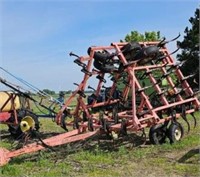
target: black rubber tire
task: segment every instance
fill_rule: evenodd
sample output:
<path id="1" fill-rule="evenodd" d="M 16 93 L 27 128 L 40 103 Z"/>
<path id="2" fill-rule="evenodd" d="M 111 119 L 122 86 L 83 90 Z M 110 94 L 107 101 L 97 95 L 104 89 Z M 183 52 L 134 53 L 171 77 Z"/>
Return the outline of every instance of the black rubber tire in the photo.
<path id="1" fill-rule="evenodd" d="M 156 54 L 160 53 L 159 52 L 159 50 L 157 46 L 149 46 L 145 48 L 144 49 L 144 53 L 146 56 L 150 56 L 150 57 L 155 55 Z"/>
<path id="2" fill-rule="evenodd" d="M 25 114 L 27 115 L 25 116 L 29 116 L 32 117 L 35 123 L 35 126 L 34 128 L 37 132 L 39 130 L 40 126 L 39 119 L 38 121 L 38 116 L 35 114 L 30 112 Z"/>
<path id="3" fill-rule="evenodd" d="M 168 136 L 171 144 L 181 140 L 184 135 L 184 129 L 182 125 L 178 122 L 174 122 L 169 126 L 168 131 Z"/>
<path id="4" fill-rule="evenodd" d="M 142 49 L 139 43 L 134 41 L 131 42 L 122 47 L 121 50 L 123 53 L 125 55 L 130 52 L 134 50 L 137 51 L 137 50 L 141 50 Z"/>
<path id="5" fill-rule="evenodd" d="M 106 62 L 106 60 L 111 59 L 112 59 L 113 55 L 108 53 L 95 52 L 94 55 L 94 59 L 102 62 Z"/>
<path id="6" fill-rule="evenodd" d="M 8 125 L 8 131 L 10 132 L 11 136 L 15 138 L 15 139 L 19 139 L 23 136 L 23 132 L 22 132 L 20 127 L 20 123 L 22 119 L 22 117 L 28 116 L 32 117 L 35 123 L 35 125 L 34 129 L 38 131 L 40 127 L 39 125 L 39 121 L 37 116 L 33 113 L 29 112 L 27 112 L 23 110 L 24 111 L 21 111 L 18 115 L 18 123 L 19 121 L 18 125 Z"/>
<path id="7" fill-rule="evenodd" d="M 152 126 L 149 131 L 149 139 L 151 143 L 157 145 L 165 143 L 166 137 L 167 137 L 166 132 L 166 128 L 163 124 L 159 124 L 159 125 Z"/>
<path id="8" fill-rule="evenodd" d="M 23 133 L 21 130 L 19 125 L 14 125 L 16 126 L 12 125 L 8 125 L 8 130 L 13 138 L 16 139 L 20 139 L 22 137 Z"/>
<path id="9" fill-rule="evenodd" d="M 101 71 L 101 72 L 108 73 L 112 72 L 116 70 L 115 66 L 113 64 L 109 65 L 105 65 L 98 60 L 95 59 L 93 64 L 95 68 Z"/>
<path id="10" fill-rule="evenodd" d="M 94 59 L 99 61 L 102 62 L 106 62 L 106 60 L 111 59 L 113 56 L 113 54 L 108 53 L 110 52 L 104 51 L 105 52 L 101 51 L 103 52 L 94 52 L 94 56 L 93 57 Z M 87 53 L 89 54 L 87 55 L 90 55 L 91 49 L 89 46 Z"/>
<path id="11" fill-rule="evenodd" d="M 140 59 L 141 60 L 137 63 L 140 65 L 143 65 L 151 61 L 152 61 L 152 57 L 160 52 L 159 51 L 159 50 L 157 46 L 149 46 L 144 48 L 143 49 L 139 54 L 138 52 L 138 56 L 137 54 L 136 59 Z"/>

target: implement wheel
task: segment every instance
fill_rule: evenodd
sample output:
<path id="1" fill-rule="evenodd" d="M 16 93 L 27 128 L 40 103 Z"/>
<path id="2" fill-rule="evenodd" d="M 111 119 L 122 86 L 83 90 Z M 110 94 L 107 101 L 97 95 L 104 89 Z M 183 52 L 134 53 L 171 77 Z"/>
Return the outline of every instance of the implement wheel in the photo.
<path id="1" fill-rule="evenodd" d="M 20 123 L 23 117 L 29 116 L 30 117 L 34 120 L 35 128 L 34 126 L 35 130 L 39 130 L 40 126 L 39 125 L 39 121 L 37 115 L 33 114 L 35 113 L 28 112 L 24 112 L 24 110 L 18 113 L 18 120 L 19 124 L 17 125 L 8 125 L 8 131 L 10 132 L 11 136 L 12 136 L 16 139 L 21 139 L 23 135 L 23 133 L 20 127 Z"/>
<path id="2" fill-rule="evenodd" d="M 22 137 L 23 133 L 21 130 L 19 125 L 8 125 L 8 131 L 10 132 L 11 136 L 15 138 L 16 139 L 20 139 Z"/>
<path id="3" fill-rule="evenodd" d="M 166 131 L 167 127 L 164 125 L 160 124 L 158 125 L 153 126 L 150 128 L 149 135 L 149 139 L 152 144 L 156 144 L 156 145 L 165 143 L 166 137 L 167 137 L 166 135 Z"/>
<path id="4" fill-rule="evenodd" d="M 168 132 L 169 139 L 171 144 L 181 140 L 184 134 L 184 129 L 182 125 L 178 122 L 176 122 L 172 123 L 169 127 Z"/>

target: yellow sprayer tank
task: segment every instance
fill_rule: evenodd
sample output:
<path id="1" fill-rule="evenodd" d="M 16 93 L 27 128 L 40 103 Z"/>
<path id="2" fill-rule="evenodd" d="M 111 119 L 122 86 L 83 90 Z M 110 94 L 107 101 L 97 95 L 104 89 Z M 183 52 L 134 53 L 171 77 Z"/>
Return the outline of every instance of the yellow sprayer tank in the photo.
<path id="1" fill-rule="evenodd" d="M 14 109 L 19 109 L 20 107 L 20 101 L 19 96 L 16 96 L 16 94 L 12 92 L 8 91 L 0 91 L 0 112 L 6 112 L 10 111 Z M 5 102 L 6 104 L 4 107 Z"/>

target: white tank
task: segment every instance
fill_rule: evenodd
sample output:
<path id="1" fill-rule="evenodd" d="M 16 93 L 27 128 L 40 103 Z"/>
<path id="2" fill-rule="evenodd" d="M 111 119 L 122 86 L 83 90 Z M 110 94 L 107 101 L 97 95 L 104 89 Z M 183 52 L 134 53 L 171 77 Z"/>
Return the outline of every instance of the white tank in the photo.
<path id="1" fill-rule="evenodd" d="M 11 110 L 16 109 L 16 110 L 20 108 L 20 101 L 19 96 L 16 96 L 15 93 L 8 91 L 0 91 L 0 112 L 7 112 Z M 5 102 L 6 104 L 4 107 Z"/>

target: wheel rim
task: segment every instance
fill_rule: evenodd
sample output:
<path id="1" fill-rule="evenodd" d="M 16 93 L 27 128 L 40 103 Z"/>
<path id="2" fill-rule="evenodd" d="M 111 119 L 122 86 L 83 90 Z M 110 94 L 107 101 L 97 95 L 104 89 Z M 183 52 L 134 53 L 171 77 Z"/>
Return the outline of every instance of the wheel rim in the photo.
<path id="1" fill-rule="evenodd" d="M 174 133 L 174 136 L 177 142 L 178 141 L 181 139 L 182 135 L 181 130 L 177 128 Z"/>

